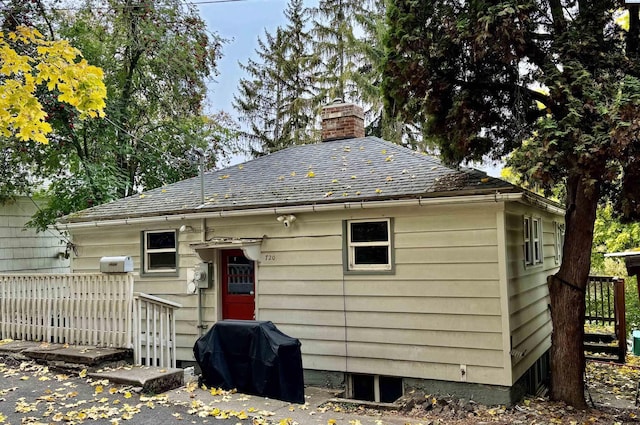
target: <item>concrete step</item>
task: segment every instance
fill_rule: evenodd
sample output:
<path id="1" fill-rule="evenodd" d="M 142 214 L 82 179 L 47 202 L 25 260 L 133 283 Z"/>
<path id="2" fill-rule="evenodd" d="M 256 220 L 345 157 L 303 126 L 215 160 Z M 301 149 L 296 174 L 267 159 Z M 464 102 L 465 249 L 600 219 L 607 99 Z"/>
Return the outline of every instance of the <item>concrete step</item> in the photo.
<path id="1" fill-rule="evenodd" d="M 57 344 L 37 342 L 21 341 L 3 341 L 0 345 L 0 353 L 19 355 L 38 361 L 67 363 L 73 365 L 92 367 L 97 367 L 109 363 L 121 361 L 132 361 L 132 349 L 110 348 L 87 346 L 71 346 L 67 344 Z"/>
<path id="2" fill-rule="evenodd" d="M 123 366 L 117 368 L 88 373 L 89 376 L 95 379 L 108 379 L 110 382 L 142 388 L 142 392 L 157 394 L 184 386 L 184 369 L 167 369 L 158 367 L 146 366 Z"/>
<path id="3" fill-rule="evenodd" d="M 89 371 L 88 376 L 98 379 L 107 379 L 112 382 L 137 387 L 148 393 L 161 393 L 184 385 L 184 371 L 180 369 L 166 369 L 158 367 L 132 366 L 132 350 L 86 346 L 70 346 L 66 344 L 56 344 L 22 341 L 8 341 L 0 341 L 0 354 L 5 354 L 24 359 L 30 359 L 40 362 L 44 362 L 53 367 L 60 369 L 78 371 L 85 369 Z"/>
<path id="4" fill-rule="evenodd" d="M 33 348 L 23 351 L 22 354 L 31 359 L 52 362 L 61 362 L 69 364 L 74 364 L 83 365 L 91 367 L 99 367 L 105 364 L 121 361 L 130 362 L 133 358 L 131 349 L 104 348 L 88 346 L 56 346 L 52 345 L 48 347 L 41 347 Z"/>

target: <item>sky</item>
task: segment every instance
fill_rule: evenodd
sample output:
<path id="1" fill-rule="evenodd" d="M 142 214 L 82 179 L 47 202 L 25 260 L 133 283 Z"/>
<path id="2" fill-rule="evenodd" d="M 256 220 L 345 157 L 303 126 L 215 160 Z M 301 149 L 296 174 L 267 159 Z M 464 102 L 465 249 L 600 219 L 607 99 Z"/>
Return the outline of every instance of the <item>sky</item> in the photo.
<path id="1" fill-rule="evenodd" d="M 201 16 L 205 21 L 212 32 L 216 32 L 228 41 L 223 47 L 223 56 L 218 65 L 219 74 L 216 78 L 217 82 L 210 85 L 208 100 L 213 111 L 222 110 L 233 114 L 232 101 L 240 79 L 243 75 L 238 62 L 246 63 L 248 58 L 255 57 L 258 37 L 264 38 L 265 30 L 272 34 L 279 25 L 286 25 L 286 19 L 283 14 L 287 6 L 287 0 L 238 0 L 225 2 L 197 4 Z M 315 6 L 317 1 L 308 0 L 304 2 L 306 6 Z"/>

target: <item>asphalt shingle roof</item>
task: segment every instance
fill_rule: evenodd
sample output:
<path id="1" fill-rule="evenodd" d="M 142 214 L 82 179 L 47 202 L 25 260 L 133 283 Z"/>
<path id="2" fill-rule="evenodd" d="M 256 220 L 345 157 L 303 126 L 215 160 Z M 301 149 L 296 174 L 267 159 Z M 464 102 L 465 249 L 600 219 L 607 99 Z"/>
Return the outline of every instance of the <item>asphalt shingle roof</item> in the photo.
<path id="1" fill-rule="evenodd" d="M 472 194 L 521 191 L 515 186 L 476 170 L 448 168 L 435 158 L 374 137 L 363 137 L 292 147 L 237 165 L 205 174 L 205 204 L 201 203 L 200 178 L 196 177 L 78 212 L 62 218 L 61 222 L 80 222 L 179 214 L 197 212 L 349 202 Z"/>

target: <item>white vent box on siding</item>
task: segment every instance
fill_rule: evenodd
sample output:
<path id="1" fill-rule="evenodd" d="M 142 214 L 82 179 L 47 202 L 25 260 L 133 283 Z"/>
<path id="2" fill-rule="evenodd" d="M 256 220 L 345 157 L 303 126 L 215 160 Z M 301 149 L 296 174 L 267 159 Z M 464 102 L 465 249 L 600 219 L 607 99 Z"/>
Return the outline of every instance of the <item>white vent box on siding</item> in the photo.
<path id="1" fill-rule="evenodd" d="M 134 267 L 132 258 L 129 256 L 113 256 L 109 257 L 102 257 L 100 260 L 100 271 L 103 273 L 120 273 L 133 272 Z"/>

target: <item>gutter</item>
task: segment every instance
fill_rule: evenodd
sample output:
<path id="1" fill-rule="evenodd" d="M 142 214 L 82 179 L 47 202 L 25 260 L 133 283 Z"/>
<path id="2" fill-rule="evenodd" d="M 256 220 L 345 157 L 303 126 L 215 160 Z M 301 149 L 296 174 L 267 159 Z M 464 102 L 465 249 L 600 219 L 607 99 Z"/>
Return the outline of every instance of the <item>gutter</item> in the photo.
<path id="1" fill-rule="evenodd" d="M 556 214 L 564 216 L 566 212 L 561 206 L 552 204 L 553 201 L 546 200 L 546 199 L 538 195 L 528 192 L 523 193 L 522 201 L 531 205 L 536 206 L 541 209 L 549 211 Z"/>
<path id="2" fill-rule="evenodd" d="M 464 196 L 442 197 L 435 197 L 399 200 L 350 202 L 314 205 L 256 208 L 241 210 L 215 211 L 196 213 L 181 214 L 120 219 L 58 224 L 56 228 L 66 230 L 83 229 L 99 227 L 108 227 L 125 225 L 146 224 L 176 222 L 187 220 L 265 215 L 271 214 L 276 215 L 316 212 L 384 208 L 415 206 L 450 205 L 461 204 L 512 201 L 524 202 L 531 200 L 522 193 L 503 193 L 497 192 L 492 194 Z M 564 214 L 564 210 L 547 204 L 546 209 Z"/>

